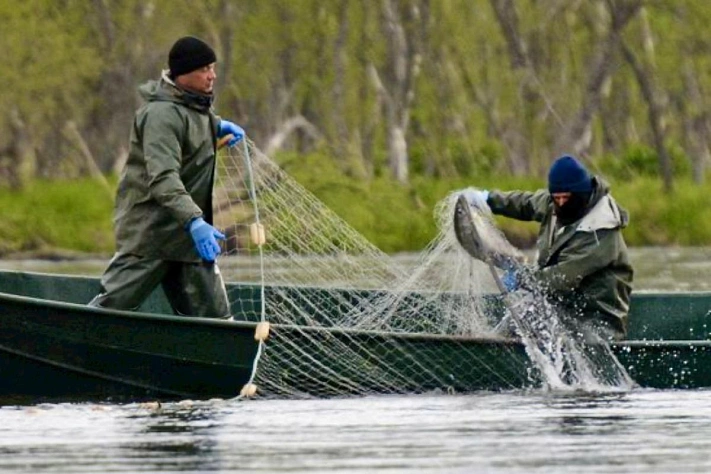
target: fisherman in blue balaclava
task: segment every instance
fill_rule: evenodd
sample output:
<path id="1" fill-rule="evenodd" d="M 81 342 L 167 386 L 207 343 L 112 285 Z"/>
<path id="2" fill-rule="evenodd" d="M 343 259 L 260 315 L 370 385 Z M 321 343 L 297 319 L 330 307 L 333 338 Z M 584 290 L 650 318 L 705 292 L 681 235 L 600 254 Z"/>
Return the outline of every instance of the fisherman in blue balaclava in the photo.
<path id="1" fill-rule="evenodd" d="M 621 230 L 628 225 L 628 214 L 610 195 L 608 184 L 598 177 L 591 175 L 577 159 L 565 154 L 554 161 L 548 173 L 548 188 L 533 192 L 517 191 L 478 190 L 470 194 L 469 198 L 489 207 L 493 213 L 524 221 L 536 221 L 541 224 L 537 241 L 537 256 L 535 269 L 523 279 L 519 269 L 509 269 L 503 280 L 508 290 L 513 291 L 528 280 L 544 290 L 551 299 L 564 307 L 573 318 L 606 339 L 620 340 L 625 337 L 632 285 L 633 271 Z"/>

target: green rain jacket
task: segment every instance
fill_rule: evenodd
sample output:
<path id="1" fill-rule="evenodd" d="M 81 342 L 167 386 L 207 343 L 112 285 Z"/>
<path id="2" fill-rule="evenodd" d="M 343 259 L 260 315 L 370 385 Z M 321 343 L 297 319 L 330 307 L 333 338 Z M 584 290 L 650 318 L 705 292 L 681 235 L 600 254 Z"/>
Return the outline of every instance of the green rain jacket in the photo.
<path id="1" fill-rule="evenodd" d="M 594 190 L 585 214 L 580 220 L 567 226 L 558 226 L 553 209 L 553 201 L 547 189 L 530 192 L 515 191 L 509 192 L 491 191 L 488 201 L 493 213 L 525 221 L 536 221 L 541 223 L 537 241 L 537 269 L 533 275 L 555 302 L 567 308 L 571 313 L 592 321 L 601 319 L 622 335 L 626 334 L 627 321 L 632 287 L 633 271 L 621 230 L 628 225 L 628 213 L 618 205 L 609 193 L 609 186 L 596 176 L 593 180 Z"/>
<path id="2" fill-rule="evenodd" d="M 129 155 L 121 176 L 116 198 L 114 222 L 117 252 L 171 261 L 200 262 L 187 227 L 192 219 L 201 216 L 212 225 L 212 191 L 215 171 L 217 126 L 219 119 L 212 111 L 209 97 L 194 95 L 176 87 L 165 71 L 159 81 L 150 81 L 138 88 L 146 103 L 136 112 L 131 132 Z"/>

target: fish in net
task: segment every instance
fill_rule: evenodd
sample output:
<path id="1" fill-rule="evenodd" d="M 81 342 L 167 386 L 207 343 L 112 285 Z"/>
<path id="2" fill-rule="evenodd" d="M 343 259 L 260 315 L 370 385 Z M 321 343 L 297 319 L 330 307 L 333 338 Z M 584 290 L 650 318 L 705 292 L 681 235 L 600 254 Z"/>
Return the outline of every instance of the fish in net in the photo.
<path id="1" fill-rule="evenodd" d="M 457 195 L 453 219 L 454 230 L 457 240 L 470 256 L 487 264 L 490 272 L 499 290 L 504 295 L 505 315 L 496 327 L 496 332 L 519 338 L 524 345 L 527 353 L 540 373 L 543 382 L 548 388 L 559 389 L 571 388 L 589 390 L 603 390 L 609 388 L 628 389 L 634 386 L 634 382 L 619 362 L 606 341 L 597 336 L 592 330 L 581 325 L 579 319 L 552 304 L 545 286 L 535 279 L 535 270 L 526 265 L 524 255 L 509 242 L 494 222 L 490 208 L 481 199 L 475 189 L 467 189 Z M 508 292 L 497 269 L 516 272 L 522 284 L 518 291 Z"/>

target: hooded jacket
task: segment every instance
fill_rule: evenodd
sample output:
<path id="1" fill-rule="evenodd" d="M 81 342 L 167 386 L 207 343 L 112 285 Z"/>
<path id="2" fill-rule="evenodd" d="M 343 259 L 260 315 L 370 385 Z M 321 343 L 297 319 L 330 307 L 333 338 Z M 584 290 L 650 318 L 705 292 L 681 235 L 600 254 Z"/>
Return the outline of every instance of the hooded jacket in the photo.
<path id="1" fill-rule="evenodd" d="M 150 81 L 139 88 L 139 92 L 146 102 L 135 114 L 130 140 L 129 154 L 121 175 L 116 198 L 114 222 L 117 252 L 173 261 L 199 262 L 200 258 L 194 249 L 192 240 L 186 228 L 192 219 L 201 216 L 212 225 L 212 190 L 214 181 L 217 125 L 220 119 L 212 112 L 210 97 L 189 93 L 177 87 L 164 71 L 160 81 Z"/>
<path id="2" fill-rule="evenodd" d="M 620 207 L 609 193 L 609 186 L 598 177 L 594 177 L 592 194 L 584 214 L 579 220 L 566 226 L 560 226 L 554 213 L 553 201 L 548 190 L 532 192 L 515 191 L 509 192 L 492 191 L 489 195 L 488 203 L 493 213 L 525 221 L 536 221 L 541 223 L 537 241 L 537 268 L 533 276 L 555 302 L 569 310 L 573 314 L 584 319 L 604 321 L 620 334 L 625 336 L 633 279 L 633 269 L 629 261 L 628 252 L 621 230 L 627 226 L 629 220 L 628 213 Z"/>

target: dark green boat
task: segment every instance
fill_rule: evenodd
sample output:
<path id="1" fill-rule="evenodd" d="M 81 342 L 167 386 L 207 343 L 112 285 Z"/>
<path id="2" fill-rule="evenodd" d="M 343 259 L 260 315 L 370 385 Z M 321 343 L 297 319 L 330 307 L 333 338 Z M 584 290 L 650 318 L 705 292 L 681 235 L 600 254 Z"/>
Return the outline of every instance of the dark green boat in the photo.
<path id="1" fill-rule="evenodd" d="M 127 400 L 132 399 L 233 397 L 249 381 L 259 342 L 254 339 L 256 323 L 218 321 L 143 313 L 97 310 L 78 303 L 96 281 L 88 279 L 21 274 L 2 274 L 0 301 L 0 399 L 19 400 L 65 399 L 70 400 Z"/>
<path id="2" fill-rule="evenodd" d="M 159 292 L 152 295 L 139 312 L 109 311 L 85 306 L 98 289 L 98 278 L 18 272 L 0 272 L 0 397 L 1 401 L 80 400 L 124 400 L 236 397 L 246 388 L 257 386 L 260 396 L 324 396 L 371 393 L 407 393 L 439 390 L 454 392 L 513 389 L 537 385 L 523 346 L 510 339 L 439 334 L 372 331 L 275 322 L 266 342 L 258 342 L 261 297 L 277 299 L 286 289 L 233 284 L 228 289 L 234 302 L 233 312 L 240 321 L 222 321 L 170 315 L 167 303 Z M 670 388 L 711 387 L 711 344 L 708 323 L 711 316 L 711 293 L 642 294 L 634 294 L 630 319 L 630 339 L 613 346 L 619 360 L 641 387 Z M 338 302 L 327 303 L 338 312 Z"/>

